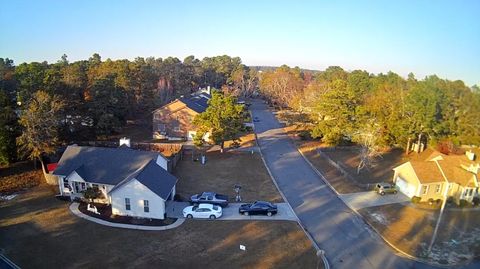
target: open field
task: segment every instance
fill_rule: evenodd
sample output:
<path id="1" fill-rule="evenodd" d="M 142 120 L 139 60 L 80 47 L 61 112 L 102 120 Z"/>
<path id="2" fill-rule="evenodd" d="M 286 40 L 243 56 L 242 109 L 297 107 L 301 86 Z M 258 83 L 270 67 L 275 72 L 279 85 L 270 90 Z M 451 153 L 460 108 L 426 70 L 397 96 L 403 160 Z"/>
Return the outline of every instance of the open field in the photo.
<path id="1" fill-rule="evenodd" d="M 283 202 L 282 198 L 271 179 L 258 153 L 253 154 L 246 152 L 228 152 L 222 153 L 215 151 L 206 153 L 207 161 L 204 166 L 198 161 L 193 162 L 190 154 L 184 154 L 183 159 L 178 164 L 174 173 L 179 179 L 177 186 L 177 194 L 186 199 L 194 194 L 206 191 L 213 191 L 230 196 L 232 200 L 235 196 L 234 185 L 239 183 L 242 187 L 241 194 L 243 201 L 265 200 L 275 202 Z"/>
<path id="2" fill-rule="evenodd" d="M 315 268 L 317 261 L 314 248 L 296 222 L 282 221 L 208 221 L 188 220 L 178 228 L 165 231 L 142 231 L 118 229 L 102 226 L 76 217 L 68 211 L 68 203 L 55 199 L 51 187 L 43 185 L 32 189 L 14 200 L 0 204 L 0 248 L 4 248 L 6 256 L 23 268 L 199 268 L 203 267 L 214 268 Z M 247 250 L 242 252 L 239 248 L 240 244 L 246 245 Z"/>
<path id="3" fill-rule="evenodd" d="M 423 258 L 427 258 L 427 250 L 431 240 L 438 216 L 438 210 L 420 208 L 414 205 L 392 204 L 358 210 L 371 225 L 377 229 L 383 237 L 398 248 L 411 255 Z M 468 210 L 448 209 L 443 216 L 437 239 L 432 250 L 432 254 L 428 259 L 441 264 L 452 264 L 461 263 L 480 256 L 480 211 L 476 210 Z"/>

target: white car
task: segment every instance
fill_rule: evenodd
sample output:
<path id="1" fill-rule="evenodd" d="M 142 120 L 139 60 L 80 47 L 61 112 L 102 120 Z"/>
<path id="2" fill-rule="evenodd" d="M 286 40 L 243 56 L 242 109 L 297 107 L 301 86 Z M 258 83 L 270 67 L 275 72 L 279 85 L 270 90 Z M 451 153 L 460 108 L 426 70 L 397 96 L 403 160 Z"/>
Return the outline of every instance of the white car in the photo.
<path id="1" fill-rule="evenodd" d="M 200 204 L 197 206 L 189 206 L 183 209 L 183 216 L 187 218 L 208 218 L 213 219 L 220 218 L 222 215 L 222 207 L 216 205 L 208 204 Z"/>

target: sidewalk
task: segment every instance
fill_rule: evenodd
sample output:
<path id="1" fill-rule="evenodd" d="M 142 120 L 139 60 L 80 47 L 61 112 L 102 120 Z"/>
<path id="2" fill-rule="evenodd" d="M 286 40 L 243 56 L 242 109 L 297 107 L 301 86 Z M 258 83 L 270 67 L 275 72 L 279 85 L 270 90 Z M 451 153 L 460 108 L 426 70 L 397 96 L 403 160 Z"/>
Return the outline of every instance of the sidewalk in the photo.
<path id="1" fill-rule="evenodd" d="M 86 220 L 102 225 L 116 228 L 131 229 L 137 230 L 156 231 L 160 231 L 172 229 L 177 227 L 181 225 L 186 220 L 183 218 L 179 218 L 173 223 L 169 225 L 163 226 L 152 226 L 134 225 L 128 224 L 114 223 L 99 219 L 86 215 L 79 211 L 78 207 L 80 203 L 73 202 L 69 207 L 70 211 L 75 215 Z"/>

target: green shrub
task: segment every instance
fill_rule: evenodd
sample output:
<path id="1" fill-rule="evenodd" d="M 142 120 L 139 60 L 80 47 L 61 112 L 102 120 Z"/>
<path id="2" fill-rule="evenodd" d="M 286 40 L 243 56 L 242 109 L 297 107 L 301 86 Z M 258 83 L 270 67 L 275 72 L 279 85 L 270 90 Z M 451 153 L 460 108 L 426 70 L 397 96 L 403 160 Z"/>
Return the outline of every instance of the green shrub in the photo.
<path id="1" fill-rule="evenodd" d="M 299 136 L 301 140 L 308 140 L 312 138 L 312 137 L 309 131 L 305 130 L 301 131 L 298 133 L 298 137 Z"/>
<path id="2" fill-rule="evenodd" d="M 468 205 L 469 204 L 467 200 L 463 199 L 462 198 L 459 202 L 458 206 L 462 208 Z"/>
<path id="3" fill-rule="evenodd" d="M 421 199 L 421 197 L 415 196 L 414 195 L 411 199 L 411 202 L 414 203 L 419 203 Z"/>
<path id="4" fill-rule="evenodd" d="M 437 205 L 441 205 L 443 201 L 441 200 L 443 199 L 436 199 L 435 202 Z"/>
<path id="5" fill-rule="evenodd" d="M 480 203 L 480 198 L 478 197 L 474 197 L 472 200 L 472 205 L 474 206 L 478 206 Z"/>
<path id="6" fill-rule="evenodd" d="M 95 199 L 103 199 L 104 197 L 103 193 L 96 187 L 88 187 L 84 192 L 83 190 L 84 198 L 87 199 L 91 201 Z"/>
<path id="7" fill-rule="evenodd" d="M 428 201 L 429 204 L 432 205 L 433 205 L 435 200 L 433 198 L 429 198 Z"/>

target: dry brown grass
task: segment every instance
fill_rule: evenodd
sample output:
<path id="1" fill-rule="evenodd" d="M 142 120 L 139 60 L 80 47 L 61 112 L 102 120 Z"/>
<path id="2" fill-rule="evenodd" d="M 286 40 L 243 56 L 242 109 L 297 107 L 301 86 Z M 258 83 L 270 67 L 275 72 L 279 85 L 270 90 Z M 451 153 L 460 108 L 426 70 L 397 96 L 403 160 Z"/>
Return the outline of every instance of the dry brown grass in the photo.
<path id="1" fill-rule="evenodd" d="M 239 183 L 242 187 L 241 194 L 243 201 L 265 200 L 275 202 L 281 202 L 282 199 L 267 171 L 258 153 L 253 154 L 244 152 L 230 152 L 220 153 L 217 151 L 206 153 L 207 161 L 204 166 L 199 162 L 192 161 L 191 155 L 185 154 L 175 169 L 174 173 L 179 179 L 177 186 L 177 193 L 184 198 L 187 198 L 194 194 L 206 191 L 212 191 L 223 194 L 229 195 L 229 197 L 234 198 L 234 185 Z"/>
<path id="2" fill-rule="evenodd" d="M 0 193 L 4 194 L 8 194 L 16 192 L 33 187 L 39 185 L 42 181 L 43 173 L 40 171 L 32 171 L 26 172 L 21 174 L 9 176 L 0 179 Z"/>
<path id="3" fill-rule="evenodd" d="M 165 231 L 142 231 L 110 228 L 78 218 L 69 212 L 67 203 L 55 199 L 53 190 L 47 186 L 41 186 L 32 189 L 16 199 L 0 205 L 0 248 L 4 248 L 6 256 L 23 268 L 177 268 L 315 268 L 317 260 L 312 244 L 295 222 L 283 221 L 214 221 L 188 220 L 177 228 Z M 240 244 L 246 245 L 247 250 L 242 252 L 239 248 Z"/>
<path id="4" fill-rule="evenodd" d="M 420 208 L 415 205 L 393 204 L 362 209 L 359 211 L 372 226 L 375 227 L 386 240 L 401 250 L 413 256 L 423 258 L 427 258 L 427 250 L 432 238 L 434 228 L 438 219 L 439 210 Z M 447 209 L 444 213 L 432 253 L 428 259 L 434 262 L 442 264 L 455 264 L 462 263 L 476 257 L 480 257 L 480 216 L 478 211 L 467 210 Z"/>

